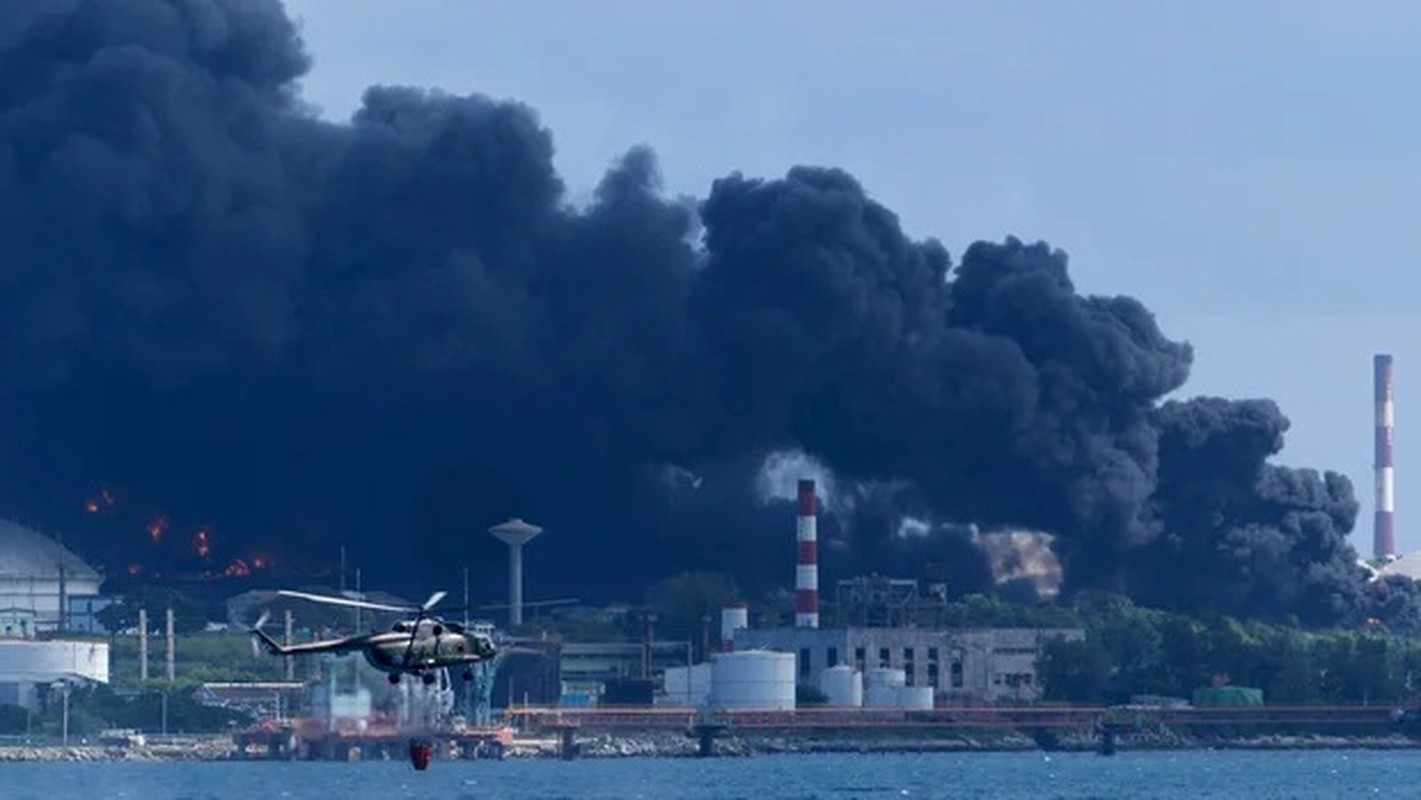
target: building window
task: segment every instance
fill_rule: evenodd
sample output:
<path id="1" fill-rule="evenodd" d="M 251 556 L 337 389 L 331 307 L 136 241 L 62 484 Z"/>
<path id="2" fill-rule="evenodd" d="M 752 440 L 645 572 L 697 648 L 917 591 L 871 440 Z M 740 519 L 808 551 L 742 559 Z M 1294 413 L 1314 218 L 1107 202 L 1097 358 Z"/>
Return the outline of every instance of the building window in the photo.
<path id="1" fill-rule="evenodd" d="M 959 660 L 955 660 L 951 663 L 950 670 L 950 679 L 952 688 L 963 688 L 963 663 Z"/>
<path id="2" fill-rule="evenodd" d="M 928 661 L 931 663 L 936 663 L 939 659 L 939 651 L 937 647 L 928 647 Z"/>
<path id="3" fill-rule="evenodd" d="M 915 655 L 914 648 L 910 647 L 903 647 L 903 666 L 905 674 L 905 685 L 910 686 L 915 686 Z"/>
<path id="4" fill-rule="evenodd" d="M 857 668 L 861 671 L 865 668 L 866 652 L 865 647 L 857 647 L 855 650 L 855 660 Z"/>
<path id="5" fill-rule="evenodd" d="M 833 667 L 838 666 L 838 654 L 837 647 L 831 647 L 833 646 L 827 648 L 827 667 Z"/>
<path id="6" fill-rule="evenodd" d="M 799 675 L 802 677 L 807 677 L 811 675 L 811 662 L 810 658 L 811 650 L 808 648 L 801 648 L 799 652 Z"/>
<path id="7" fill-rule="evenodd" d="M 928 685 L 935 689 L 939 687 L 939 665 L 935 662 L 929 662 L 927 669 Z"/>
<path id="8" fill-rule="evenodd" d="M 890 648 L 886 647 L 879 648 L 879 667 L 888 667 L 890 664 Z"/>

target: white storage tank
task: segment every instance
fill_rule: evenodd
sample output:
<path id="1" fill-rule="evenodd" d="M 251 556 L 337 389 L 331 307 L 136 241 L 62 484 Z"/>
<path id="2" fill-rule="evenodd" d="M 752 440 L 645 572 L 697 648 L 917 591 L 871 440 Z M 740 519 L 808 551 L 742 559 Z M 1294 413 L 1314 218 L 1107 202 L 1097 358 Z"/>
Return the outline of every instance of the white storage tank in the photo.
<path id="1" fill-rule="evenodd" d="M 863 706 L 867 708 L 898 708 L 898 687 L 878 685 L 880 686 L 866 686 L 863 695 Z"/>
<path id="2" fill-rule="evenodd" d="M 699 706 L 709 702 L 712 692 L 712 663 L 704 662 L 692 666 L 690 672 L 690 705 Z"/>
<path id="3" fill-rule="evenodd" d="M 688 667 L 667 667 L 664 672 L 663 695 L 657 698 L 657 704 L 677 707 L 700 706 L 708 700 L 711 692 L 711 664 L 707 662 Z"/>
<path id="4" fill-rule="evenodd" d="M 900 668 L 879 667 L 869 669 L 865 676 L 865 687 L 898 687 L 906 685 L 906 671 Z"/>
<path id="5" fill-rule="evenodd" d="M 79 677 L 93 682 L 108 683 L 110 679 L 109 643 L 100 641 L 69 640 L 0 639 L 0 682 L 45 683 L 64 678 Z"/>
<path id="6" fill-rule="evenodd" d="M 851 666 L 840 665 L 822 670 L 820 677 L 820 688 L 826 697 L 828 706 L 847 708 L 863 706 L 863 693 L 862 674 Z"/>
<path id="7" fill-rule="evenodd" d="M 896 708 L 900 707 L 899 689 L 906 684 L 906 673 L 902 668 L 878 667 L 867 670 L 865 675 L 864 706 L 874 708 Z"/>
<path id="8" fill-rule="evenodd" d="M 747 650 L 716 654 L 712 666 L 712 702 L 715 707 L 726 709 L 791 710 L 795 709 L 795 654 L 761 650 Z"/>
<path id="9" fill-rule="evenodd" d="M 934 689 L 930 686 L 902 686 L 896 688 L 899 708 L 914 710 L 931 710 L 934 706 Z"/>
<path id="10" fill-rule="evenodd" d="M 690 693 L 690 667 L 666 667 L 663 674 L 663 692 L 666 704 L 672 706 L 681 706 L 690 705 L 689 699 Z"/>
<path id="11" fill-rule="evenodd" d="M 733 650 L 734 632 L 743 629 L 748 629 L 748 607 L 742 604 L 728 606 L 723 608 L 721 614 L 721 629 L 722 651 L 728 652 Z"/>

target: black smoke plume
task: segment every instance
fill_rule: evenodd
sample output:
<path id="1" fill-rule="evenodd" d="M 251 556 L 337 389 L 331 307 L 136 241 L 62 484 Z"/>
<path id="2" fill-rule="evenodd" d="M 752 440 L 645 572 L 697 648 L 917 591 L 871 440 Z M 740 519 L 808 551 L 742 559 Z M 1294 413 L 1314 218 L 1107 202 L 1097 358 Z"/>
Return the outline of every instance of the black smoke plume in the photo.
<path id="1" fill-rule="evenodd" d="M 970 245 L 955 268 L 943 245 L 905 237 L 895 216 L 841 170 L 797 166 L 773 181 L 728 175 L 697 202 L 663 196 L 652 152 L 636 148 L 611 166 L 588 208 L 571 208 L 553 164 L 554 138 L 522 104 L 374 86 L 348 123 L 325 123 L 301 106 L 297 83 L 311 61 L 277 0 L 10 0 L 0 6 L 0 492 L 6 512 L 57 530 L 111 569 L 214 569 L 259 554 L 292 575 L 334 563 L 340 545 L 375 585 L 446 586 L 467 565 L 490 600 L 502 593 L 502 549 L 484 529 L 514 514 L 542 523 L 549 532 L 529 547 L 528 594 L 633 598 L 646 583 L 682 569 L 725 569 L 753 591 L 793 581 L 793 508 L 786 500 L 759 497 L 762 466 L 773 453 L 802 452 L 827 468 L 836 488 L 823 524 L 824 580 L 872 570 L 921 575 L 931 563 L 959 592 L 991 585 L 992 575 L 968 528 L 1050 532 L 1070 591 L 1120 589 L 1161 605 L 1339 622 L 1363 613 L 1363 581 L 1346 540 L 1357 510 L 1346 479 L 1270 465 L 1288 423 L 1271 403 L 1206 400 L 1159 404 L 1188 378 L 1191 348 L 1165 337 L 1139 301 L 1077 293 L 1063 252 L 1014 240 Z"/>

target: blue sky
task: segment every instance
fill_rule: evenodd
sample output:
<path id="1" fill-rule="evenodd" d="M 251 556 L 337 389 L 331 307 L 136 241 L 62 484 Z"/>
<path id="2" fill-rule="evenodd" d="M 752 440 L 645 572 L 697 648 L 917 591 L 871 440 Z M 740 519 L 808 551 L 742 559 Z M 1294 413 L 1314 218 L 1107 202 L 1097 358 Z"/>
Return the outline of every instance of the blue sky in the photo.
<path id="1" fill-rule="evenodd" d="M 1411 234 L 1421 208 L 1421 112 L 1413 84 L 1421 69 L 1421 3 L 1254 0 L 1247 2 L 906 2 L 571 0 L 400 0 L 288 0 L 316 62 L 304 85 L 306 98 L 333 120 L 348 117 L 369 84 L 407 84 L 521 100 L 536 109 L 556 138 L 558 165 L 575 199 L 586 194 L 608 164 L 632 144 L 649 144 L 658 152 L 669 192 L 705 195 L 712 180 L 733 171 L 773 177 L 802 162 L 848 169 L 918 237 L 936 236 L 956 255 L 975 239 L 1044 239 L 1071 254 L 1072 272 L 1084 292 L 1136 295 L 1155 311 L 1166 333 L 1196 345 L 1195 369 L 1183 393 L 1275 398 L 1294 422 L 1282 462 L 1340 470 L 1353 479 L 1363 506 L 1353 543 L 1370 553 L 1372 498 L 1371 353 L 1396 355 L 1397 545 L 1403 552 L 1421 548 L 1409 498 L 1421 496 L 1421 467 L 1408 467 L 1421 448 L 1421 423 L 1407 411 L 1421 394 L 1421 277 L 1421 238 Z"/>

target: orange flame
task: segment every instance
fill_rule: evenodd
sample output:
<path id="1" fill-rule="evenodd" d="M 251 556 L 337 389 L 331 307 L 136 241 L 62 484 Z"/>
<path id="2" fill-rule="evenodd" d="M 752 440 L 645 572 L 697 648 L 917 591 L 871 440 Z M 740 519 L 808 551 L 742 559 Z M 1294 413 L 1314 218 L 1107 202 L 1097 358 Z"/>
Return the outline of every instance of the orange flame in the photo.
<path id="1" fill-rule="evenodd" d="M 253 569 L 265 569 L 267 565 L 267 561 L 265 557 L 260 555 L 254 555 L 251 560 L 251 565 Z"/>
<path id="2" fill-rule="evenodd" d="M 193 535 L 193 544 L 194 550 L 199 557 L 206 558 L 210 553 L 210 539 L 209 534 L 206 528 L 201 528 Z"/>
<path id="3" fill-rule="evenodd" d="M 156 544 L 160 541 L 163 535 L 169 527 L 169 522 L 167 516 L 163 514 L 155 514 L 150 520 L 147 525 L 147 530 L 153 543 Z"/>
<path id="4" fill-rule="evenodd" d="M 224 574 L 228 576 L 245 576 L 249 575 L 251 570 L 246 562 L 239 558 L 232 561 L 225 569 Z"/>
<path id="5" fill-rule="evenodd" d="M 103 509 L 115 507 L 117 502 L 114 490 L 108 487 L 101 487 L 97 495 L 86 498 L 83 504 L 86 511 L 91 514 L 99 513 Z"/>
<path id="6" fill-rule="evenodd" d="M 127 570 L 129 575 L 138 575 L 143 572 L 143 568 L 140 564 L 135 563 L 128 565 Z"/>

